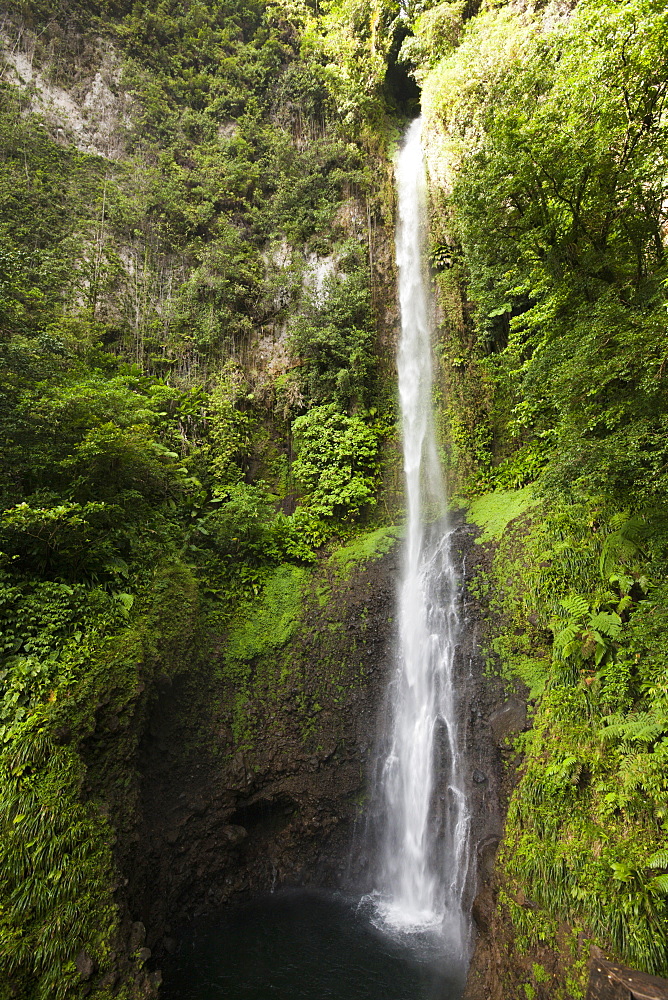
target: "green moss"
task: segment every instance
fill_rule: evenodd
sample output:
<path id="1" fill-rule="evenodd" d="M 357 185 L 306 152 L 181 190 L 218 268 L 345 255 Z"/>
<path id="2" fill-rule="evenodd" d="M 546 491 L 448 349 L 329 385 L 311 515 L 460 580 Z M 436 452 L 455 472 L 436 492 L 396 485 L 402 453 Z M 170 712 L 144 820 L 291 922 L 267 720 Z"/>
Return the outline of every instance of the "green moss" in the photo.
<path id="1" fill-rule="evenodd" d="M 484 529 L 483 535 L 476 541 L 480 543 L 499 539 L 509 523 L 537 502 L 531 485 L 518 490 L 497 490 L 482 496 L 471 502 L 468 509 L 468 520 Z"/>
<path id="2" fill-rule="evenodd" d="M 380 558 L 392 549 L 401 535 L 401 529 L 396 526 L 384 526 L 373 531 L 365 533 L 357 537 L 349 544 L 336 550 L 330 558 L 330 564 L 336 573 L 344 578 L 348 577 L 355 568 L 369 561 L 373 561 Z"/>
<path id="3" fill-rule="evenodd" d="M 281 648 L 295 632 L 301 616 L 304 583 L 307 571 L 300 567 L 285 564 L 278 567 L 269 578 L 259 598 L 254 602 L 244 605 L 230 632 L 226 654 L 226 662 L 247 662 Z"/>

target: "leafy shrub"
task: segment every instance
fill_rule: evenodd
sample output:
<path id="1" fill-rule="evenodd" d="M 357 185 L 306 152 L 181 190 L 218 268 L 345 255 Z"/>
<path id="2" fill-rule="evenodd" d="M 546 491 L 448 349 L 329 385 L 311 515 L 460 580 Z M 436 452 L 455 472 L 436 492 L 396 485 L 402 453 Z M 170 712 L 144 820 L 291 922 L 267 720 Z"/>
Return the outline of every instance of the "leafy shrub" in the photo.
<path id="1" fill-rule="evenodd" d="M 321 517 L 357 516 L 363 506 L 374 503 L 377 480 L 377 461 L 379 438 L 379 429 L 364 421 L 361 416 L 349 416 L 341 411 L 335 403 L 312 408 L 306 415 L 295 419 L 293 429 L 298 451 L 293 467 L 294 474 L 307 490 L 306 502 L 309 510 Z"/>

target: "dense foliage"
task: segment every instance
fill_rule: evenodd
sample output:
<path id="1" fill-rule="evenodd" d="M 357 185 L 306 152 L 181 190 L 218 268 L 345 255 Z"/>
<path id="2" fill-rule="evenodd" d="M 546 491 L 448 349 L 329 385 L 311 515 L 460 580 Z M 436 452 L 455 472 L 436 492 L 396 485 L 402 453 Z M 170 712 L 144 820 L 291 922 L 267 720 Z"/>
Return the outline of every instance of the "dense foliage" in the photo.
<path id="1" fill-rule="evenodd" d="M 559 941 L 562 926 L 646 970 L 666 972 L 666 873 L 668 705 L 666 698 L 666 494 L 668 467 L 665 271 L 668 16 L 659 0 L 582 0 L 577 6 L 382 0 L 126 2 L 122 0 L 21 0 L 2 22 L 9 44 L 0 93 L 0 415 L 5 460 L 0 485 L 0 772 L 0 998 L 77 997 L 83 988 L 76 959 L 93 960 L 99 986 L 121 948 L 113 847 L 133 813 L 134 754 L 154 676 L 187 670 L 214 630 L 231 629 L 224 669 L 242 703 L 288 665 L 268 666 L 299 619 L 305 570 L 319 547 L 374 510 L 391 419 L 374 315 L 374 233 L 388 221 L 388 115 L 412 106 L 406 66 L 422 86 L 432 197 L 431 258 L 445 321 L 437 350 L 441 374 L 437 400 L 453 482 L 470 495 L 537 484 L 530 507 L 518 496 L 492 568 L 495 619 L 487 637 L 491 667 L 528 685 L 534 726 L 521 740 L 525 768 L 511 806 L 502 867 L 502 902 L 522 949 Z M 105 94 L 104 110 L 89 113 L 81 95 Z M 234 738 L 248 739 L 246 716 L 238 711 Z M 37 75 L 20 81 L 18 53 Z M 579 988 L 575 974 L 558 988 L 571 997 Z M 256 657 L 267 665 L 266 676 L 252 677 Z M 136 968 L 118 970 L 137 990 Z M 76 98 L 80 117 L 61 109 Z M 60 111 L 38 94 L 57 94 Z M 528 997 L 546 981 L 537 972 Z"/>
<path id="2" fill-rule="evenodd" d="M 171 677 L 196 665 L 212 634 L 254 612 L 254 600 L 270 602 L 278 580 L 294 604 L 304 570 L 318 548 L 373 510 L 380 476 L 380 447 L 392 413 L 380 416 L 369 242 L 387 214 L 374 182 L 387 171 L 387 61 L 397 48 L 398 3 L 241 0 L 146 3 L 26 0 L 6 11 L 0 105 L 0 415 L 4 460 L 0 486 L 0 772 L 0 997 L 74 997 L 87 990 L 80 969 L 93 968 L 98 995 L 119 975 L 132 996 L 149 988 L 138 958 L 124 967 L 113 845 L 131 823 L 136 786 L 134 756 L 156 675 Z M 240 698 L 248 692 L 245 672 L 230 670 Z"/>
<path id="3" fill-rule="evenodd" d="M 511 807 L 502 864 L 502 905 L 514 923 L 519 949 L 559 944 L 563 922 L 632 965 L 651 972 L 668 973 L 666 854 L 668 713 L 665 692 L 668 417 L 665 287 L 667 24 L 665 5 L 648 1 L 583 0 L 573 10 L 555 5 L 523 10 L 511 5 L 488 5 L 466 22 L 461 5 L 443 3 L 419 11 L 403 53 L 422 82 L 433 196 L 432 260 L 448 324 L 441 352 L 452 475 L 469 494 L 536 483 L 533 507 L 506 530 L 491 573 L 496 614 L 489 638 L 491 659 L 509 683 L 518 675 L 529 688 L 534 707 L 533 728 L 517 744 L 526 757 Z M 560 988 L 572 997 L 583 987 L 575 972 Z M 527 984 L 527 997 L 541 987 L 538 978 Z"/>

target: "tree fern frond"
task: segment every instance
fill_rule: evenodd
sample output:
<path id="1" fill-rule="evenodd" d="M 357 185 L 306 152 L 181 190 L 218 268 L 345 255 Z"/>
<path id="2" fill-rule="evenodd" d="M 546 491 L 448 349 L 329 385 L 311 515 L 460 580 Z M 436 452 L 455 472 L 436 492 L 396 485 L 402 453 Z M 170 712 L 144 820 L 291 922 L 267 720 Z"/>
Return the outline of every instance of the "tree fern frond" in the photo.
<path id="1" fill-rule="evenodd" d="M 571 618 L 582 618 L 589 612 L 590 606 L 589 602 L 580 595 L 571 595 L 560 602 L 562 607 L 570 614 Z"/>
<path id="2" fill-rule="evenodd" d="M 554 643 L 556 647 L 563 648 L 572 642 L 580 632 L 581 630 L 580 626 L 576 624 L 569 624 L 555 635 Z"/>
<path id="3" fill-rule="evenodd" d="M 655 714 L 648 712 L 641 712 L 621 720 L 619 716 L 611 717 L 604 721 L 603 725 L 599 732 L 603 740 L 618 739 L 625 743 L 651 743 L 668 730 L 668 719 L 659 719 Z"/>
<path id="4" fill-rule="evenodd" d="M 653 878 L 649 883 L 649 888 L 662 895 L 668 895 L 668 874 L 662 874 Z"/>
<path id="5" fill-rule="evenodd" d="M 589 628 L 598 631 L 609 638 L 614 639 L 620 632 L 622 625 L 622 621 L 619 615 L 613 612 L 606 612 L 600 611 L 589 621 Z"/>

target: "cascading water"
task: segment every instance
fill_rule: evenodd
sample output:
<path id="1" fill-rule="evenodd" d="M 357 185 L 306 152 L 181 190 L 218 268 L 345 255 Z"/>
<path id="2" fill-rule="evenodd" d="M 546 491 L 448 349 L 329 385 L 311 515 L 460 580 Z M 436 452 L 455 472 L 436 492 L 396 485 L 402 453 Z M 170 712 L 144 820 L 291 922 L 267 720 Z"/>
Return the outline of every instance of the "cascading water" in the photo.
<path id="1" fill-rule="evenodd" d="M 378 766 L 382 819 L 382 863 L 376 891 L 362 900 L 302 891 L 282 892 L 252 901 L 193 927 L 166 980 L 166 996 L 179 1000 L 207 1000 L 272 997 L 293 1000 L 362 996 L 368 1000 L 457 1000 L 461 997 L 468 954 L 467 895 L 472 881 L 468 871 L 470 818 L 461 774 L 458 684 L 458 581 L 452 562 L 445 493 L 436 447 L 431 408 L 431 307 L 423 241 L 426 224 L 426 184 L 418 121 L 410 127 L 397 166 L 399 217 L 396 240 L 402 332 L 398 361 L 407 499 L 407 528 L 399 606 L 399 638 L 396 671 L 388 692 L 388 712 Z"/>
<path id="2" fill-rule="evenodd" d="M 397 668 L 389 694 L 390 744 L 383 762 L 381 774 L 384 822 L 379 912 L 385 925 L 407 931 L 433 930 L 443 935 L 447 952 L 465 962 L 468 948 L 468 926 L 463 903 L 467 879 L 470 819 L 462 783 L 455 683 L 455 655 L 458 629 L 457 580 L 451 557 L 445 491 L 432 420 L 431 306 L 423 243 L 426 226 L 426 180 L 419 119 L 410 125 L 397 161 L 398 220 L 396 238 L 401 326 L 398 368 L 407 504 L 407 528 L 399 603 L 399 647 Z"/>

